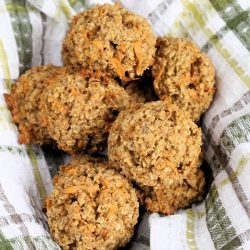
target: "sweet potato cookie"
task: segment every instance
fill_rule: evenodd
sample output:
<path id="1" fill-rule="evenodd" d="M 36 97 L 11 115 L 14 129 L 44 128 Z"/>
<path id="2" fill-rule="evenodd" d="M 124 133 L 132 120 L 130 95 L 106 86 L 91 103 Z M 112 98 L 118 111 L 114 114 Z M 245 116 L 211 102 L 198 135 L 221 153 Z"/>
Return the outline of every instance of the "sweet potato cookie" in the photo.
<path id="1" fill-rule="evenodd" d="M 66 68 L 65 71 L 57 75 L 49 81 L 48 85 L 41 96 L 40 109 L 42 113 L 42 125 L 47 128 L 48 132 L 51 137 L 57 144 L 58 148 L 72 154 L 76 152 L 86 150 L 91 153 L 100 150 L 107 139 L 110 126 L 117 116 L 118 112 L 129 106 L 131 99 L 124 89 L 110 77 L 94 75 L 82 72 L 69 72 Z"/>
<path id="2" fill-rule="evenodd" d="M 149 24 L 146 19 L 123 8 L 118 4 L 113 5 L 106 4 L 102 5 L 98 5 L 82 13 L 78 14 L 74 17 L 69 31 L 64 40 L 62 53 L 65 64 L 80 65 L 86 69 L 106 71 L 115 77 L 119 76 L 123 80 L 127 80 L 142 75 L 144 71 L 153 64 L 155 51 L 156 38 Z"/>
<path id="3" fill-rule="evenodd" d="M 192 203 L 197 201 L 201 201 L 203 197 L 202 196 L 205 184 L 204 173 L 199 169 L 197 169 L 187 177 L 182 179 L 178 175 L 182 174 L 177 172 L 175 178 L 169 180 L 168 186 L 160 183 L 153 187 L 145 186 L 141 186 L 137 191 L 141 203 L 151 212 L 160 212 L 164 214 L 169 215 L 173 214 L 176 210 L 180 208 L 184 208 L 188 206 Z"/>
<path id="4" fill-rule="evenodd" d="M 59 67 L 51 65 L 41 66 L 34 67 L 23 74 L 12 87 L 10 94 L 5 94 L 5 99 L 8 107 L 12 115 L 12 121 L 18 125 L 19 135 L 19 142 L 26 144 L 30 143 L 41 144 L 48 143 L 50 140 L 47 131 L 47 129 L 40 126 L 40 111 L 38 106 L 40 99 L 41 94 L 46 84 L 46 80 L 51 77 L 58 73 Z"/>
<path id="5" fill-rule="evenodd" d="M 158 41 L 155 64 L 152 68 L 152 72 L 155 79 L 154 82 L 154 87 L 157 94 L 162 100 L 165 99 L 175 104 L 184 111 L 188 111 L 191 117 L 195 122 L 199 120 L 202 113 L 204 113 L 208 108 L 213 98 L 215 87 L 214 88 L 215 80 L 215 73 L 214 68 L 209 58 L 196 47 L 193 43 L 188 40 L 180 38 L 165 37 L 163 38 L 158 38 Z"/>
<path id="6" fill-rule="evenodd" d="M 145 190 L 145 204 L 148 209 L 155 212 L 172 213 L 183 204 L 187 204 L 197 198 L 202 191 L 204 183 L 204 178 L 199 169 L 201 162 L 201 131 L 191 120 L 186 118 L 186 114 L 180 111 L 176 105 L 167 104 L 162 101 L 157 101 L 144 104 L 139 104 L 121 112 L 112 126 L 108 140 L 108 155 L 111 166 L 117 169 L 130 180 L 136 182 L 142 190 Z M 159 201 L 158 208 L 154 203 L 158 201 Z M 161 207 L 160 203 L 165 205 Z"/>
<path id="7" fill-rule="evenodd" d="M 134 227 L 138 220 L 139 206 L 135 191 L 129 183 L 123 176 L 111 169 L 107 169 L 107 163 L 85 156 L 78 156 L 67 165 L 61 168 L 59 175 L 54 178 L 54 189 L 50 197 L 46 199 L 47 214 L 50 231 L 53 237 L 63 249 L 95 249 L 106 250 L 113 249 L 124 246 L 130 239 L 134 232 Z"/>

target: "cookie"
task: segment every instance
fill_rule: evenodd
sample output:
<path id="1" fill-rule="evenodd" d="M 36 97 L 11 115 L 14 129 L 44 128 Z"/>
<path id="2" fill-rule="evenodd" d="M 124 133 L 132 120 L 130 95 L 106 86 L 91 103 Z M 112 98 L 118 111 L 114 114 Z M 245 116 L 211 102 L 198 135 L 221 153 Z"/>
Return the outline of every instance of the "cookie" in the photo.
<path id="1" fill-rule="evenodd" d="M 162 38 L 158 38 L 156 57 L 155 63 L 152 68 L 152 72 L 155 79 L 154 82 L 154 86 L 156 93 L 161 100 L 165 100 L 169 103 L 175 103 L 180 109 L 189 113 L 191 118 L 196 122 L 200 119 L 200 117 L 209 107 L 215 91 L 215 73 L 213 65 L 207 56 L 202 52 L 190 41 L 186 39 L 169 37 Z"/>
<path id="2" fill-rule="evenodd" d="M 62 167 L 58 176 L 54 177 L 54 188 L 51 196 L 46 199 L 47 214 L 50 231 L 53 237 L 63 249 L 96 249 L 105 250 L 114 249 L 124 246 L 130 239 L 134 232 L 134 227 L 137 223 L 139 212 L 139 205 L 135 191 L 129 182 L 123 176 L 111 169 L 108 169 L 108 162 L 86 156 L 77 156 L 67 165 Z"/>
<path id="3" fill-rule="evenodd" d="M 157 101 L 143 104 L 138 104 L 121 112 L 112 126 L 108 140 L 108 154 L 110 165 L 119 171 L 130 180 L 136 183 L 143 190 L 150 190 L 145 193 L 146 197 L 144 198 L 146 206 L 150 211 L 166 213 L 167 214 L 172 213 L 177 209 L 182 207 L 182 204 L 188 204 L 192 201 L 196 200 L 202 192 L 204 181 L 204 176 L 200 177 L 201 154 L 201 131 L 191 119 L 175 105 L 171 104 L 166 105 L 164 101 Z M 159 204 L 158 209 L 151 209 L 150 201 L 155 203 L 158 199 L 165 208 Z M 195 189 L 195 195 L 189 195 L 189 190 Z M 183 195 L 178 196 L 178 190 L 183 193 Z M 177 199 L 173 204 L 173 199 Z"/>
<path id="4" fill-rule="evenodd" d="M 85 69 L 107 72 L 114 77 L 118 77 L 123 80 L 127 81 L 142 75 L 144 71 L 152 65 L 154 61 L 156 38 L 147 20 L 143 17 L 133 13 L 125 9 L 118 4 L 113 5 L 107 4 L 102 5 L 98 5 L 84 12 L 78 14 L 74 17 L 69 31 L 64 39 L 62 53 L 65 65 L 79 65 Z"/>
<path id="5" fill-rule="evenodd" d="M 120 111 L 124 109 L 130 105 L 131 99 L 124 89 L 114 80 L 109 77 L 80 71 L 76 72 L 70 72 L 65 67 L 65 71 L 58 74 L 53 78 L 51 78 L 41 97 L 40 108 L 42 114 L 43 126 L 46 127 L 50 136 L 56 143 L 59 148 L 71 154 L 86 150 L 90 153 L 102 150 L 105 146 L 107 139 L 109 130 L 112 123 Z"/>
<path id="6" fill-rule="evenodd" d="M 39 103 L 41 94 L 45 88 L 47 79 L 56 75 L 60 68 L 52 65 L 48 65 L 46 66 L 40 66 L 34 67 L 23 74 L 19 78 L 16 83 L 12 85 L 10 94 L 5 94 L 5 99 L 8 107 L 11 113 L 13 122 L 18 125 L 19 137 L 19 143 L 24 144 L 34 143 L 35 144 L 42 144 L 50 142 L 50 138 L 47 132 L 46 128 L 40 126 L 40 116 Z"/>

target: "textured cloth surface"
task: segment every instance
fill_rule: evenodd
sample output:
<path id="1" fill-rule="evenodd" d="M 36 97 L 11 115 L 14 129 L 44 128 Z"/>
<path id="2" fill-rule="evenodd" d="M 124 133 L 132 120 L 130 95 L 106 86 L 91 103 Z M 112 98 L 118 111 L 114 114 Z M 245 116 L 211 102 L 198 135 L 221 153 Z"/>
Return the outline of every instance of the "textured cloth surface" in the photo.
<path id="1" fill-rule="evenodd" d="M 147 0 L 143 1 L 123 0 L 122 4 L 129 9 L 145 16 L 150 22 L 158 35 L 170 35 L 190 38 L 209 56 L 216 68 L 216 95 L 212 105 L 203 118 L 202 122 L 205 156 L 211 170 L 208 175 L 209 189 L 206 198 L 202 203 L 193 205 L 190 209 L 182 210 L 173 216 L 163 217 L 157 214 L 145 214 L 130 248 L 135 249 L 151 249 L 155 250 L 176 249 L 250 249 L 250 79 L 250 2 L 243 0 Z M 70 18 L 74 13 L 106 1 L 62 0 L 0 0 L 0 165 L 1 169 L 0 180 L 0 249 L 60 249 L 50 237 L 46 223 L 46 218 L 42 211 L 43 198 L 52 191 L 51 177 L 57 170 L 58 165 L 65 162 L 68 158 L 60 154 L 54 154 L 48 149 L 43 150 L 39 147 L 19 145 L 17 141 L 17 129 L 11 122 L 10 115 L 3 98 L 3 93 L 7 93 L 19 75 L 32 66 L 51 63 L 61 65 L 61 43 L 67 29 Z"/>

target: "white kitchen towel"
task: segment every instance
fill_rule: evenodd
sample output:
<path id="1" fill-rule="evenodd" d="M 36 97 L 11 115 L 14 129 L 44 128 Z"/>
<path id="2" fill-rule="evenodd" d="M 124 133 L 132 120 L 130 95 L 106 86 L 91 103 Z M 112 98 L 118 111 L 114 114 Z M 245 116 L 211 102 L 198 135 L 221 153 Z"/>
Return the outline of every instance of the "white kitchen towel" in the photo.
<path id="1" fill-rule="evenodd" d="M 131 249 L 150 249 L 156 250 L 175 249 L 250 249 L 250 89 L 250 2 L 243 0 L 129 0 L 122 0 L 121 2 L 125 7 L 146 17 L 152 25 L 156 34 L 189 37 L 209 56 L 216 68 L 216 95 L 212 105 L 202 120 L 205 156 L 209 166 L 207 170 L 209 191 L 203 203 L 193 205 L 192 208 L 182 210 L 171 216 L 164 216 L 156 214 L 145 214 L 131 245 Z M 9 92 L 11 84 L 14 84 L 19 75 L 32 66 L 51 63 L 61 65 L 61 43 L 73 14 L 90 7 L 97 3 L 111 2 L 113 1 L 56 0 L 0 0 L 0 192 L 0 249 L 60 249 L 50 237 L 46 223 L 46 217 L 42 210 L 44 197 L 52 191 L 51 177 L 57 170 L 58 166 L 66 160 L 64 155 L 53 153 L 35 146 L 19 145 L 17 141 L 17 128 L 12 124 L 9 112 L 4 101 L 3 94 Z"/>

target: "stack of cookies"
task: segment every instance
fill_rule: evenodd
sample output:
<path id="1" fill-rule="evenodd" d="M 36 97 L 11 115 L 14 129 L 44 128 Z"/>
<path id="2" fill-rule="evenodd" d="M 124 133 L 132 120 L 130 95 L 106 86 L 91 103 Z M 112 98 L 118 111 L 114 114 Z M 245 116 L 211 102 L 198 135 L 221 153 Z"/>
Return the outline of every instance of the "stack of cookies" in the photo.
<path id="1" fill-rule="evenodd" d="M 63 249 L 114 249 L 124 246 L 132 237 L 139 214 L 139 204 L 146 207 L 148 211 L 162 213 L 168 215 L 173 214 L 177 209 L 187 207 L 193 202 L 201 200 L 205 183 L 204 174 L 200 168 L 202 162 L 201 137 L 201 130 L 196 124 L 211 102 L 215 91 L 214 68 L 207 56 L 203 53 L 191 42 L 185 39 L 169 37 L 156 37 L 146 19 L 123 8 L 118 4 L 112 5 L 106 4 L 97 6 L 73 17 L 71 26 L 63 42 L 62 54 L 64 66 L 60 67 L 51 65 L 34 67 L 21 76 L 13 86 L 10 94 L 5 95 L 5 99 L 12 116 L 12 121 L 18 125 L 20 143 L 50 144 L 72 155 L 72 160 L 68 165 L 62 166 L 58 175 L 54 177 L 54 189 L 50 197 L 46 199 L 47 216 L 51 234 Z M 108 147 L 106 158 L 97 155 Z"/>

